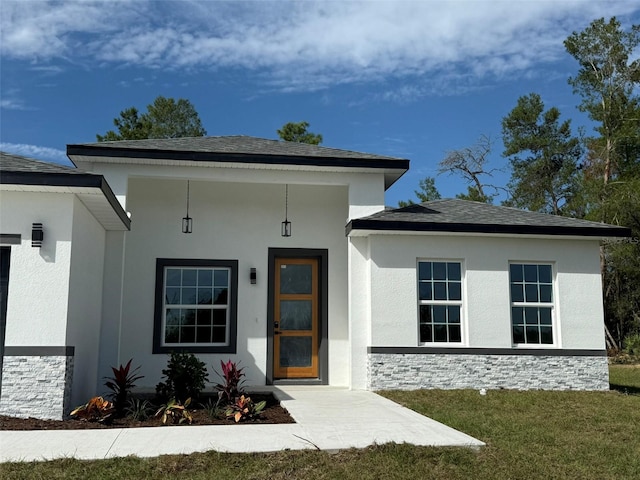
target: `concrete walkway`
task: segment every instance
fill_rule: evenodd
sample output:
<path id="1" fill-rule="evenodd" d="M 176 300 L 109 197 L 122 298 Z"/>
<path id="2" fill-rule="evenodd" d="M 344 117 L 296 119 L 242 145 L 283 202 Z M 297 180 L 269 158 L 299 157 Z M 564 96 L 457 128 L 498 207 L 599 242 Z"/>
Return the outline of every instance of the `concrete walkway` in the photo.
<path id="1" fill-rule="evenodd" d="M 371 392 L 319 386 L 308 387 L 294 386 L 281 386 L 271 390 L 298 423 L 292 424 L 268 425 L 171 426 L 154 428 L 130 428 L 99 430 L 19 431 L 0 431 L 0 462 L 17 461 L 37 461 L 68 457 L 83 459 L 98 459 L 127 456 L 150 457 L 167 454 L 186 454 L 213 450 L 221 452 L 237 453 L 308 449 L 334 450 L 363 447 L 391 442 L 428 446 L 444 446 L 481 447 L 484 443 L 458 431 L 403 407 Z"/>

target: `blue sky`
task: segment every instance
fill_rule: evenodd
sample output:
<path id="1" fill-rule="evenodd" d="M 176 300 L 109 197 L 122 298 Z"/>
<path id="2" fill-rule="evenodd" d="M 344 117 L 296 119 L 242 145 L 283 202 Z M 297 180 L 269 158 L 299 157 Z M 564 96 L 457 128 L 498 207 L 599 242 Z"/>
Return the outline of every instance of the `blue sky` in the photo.
<path id="1" fill-rule="evenodd" d="M 524 94 L 539 93 L 547 107 L 555 106 L 578 127 L 592 128 L 585 115 L 576 109 L 579 99 L 573 95 L 566 78 L 576 73 L 578 64 L 565 53 L 562 41 L 572 32 L 584 29 L 594 18 L 616 16 L 626 28 L 640 22 L 640 4 L 637 0 L 521 1 L 297 1 L 67 1 L 3 0 L 0 4 L 1 55 L 0 76 L 0 146 L 1 150 L 66 164 L 65 144 L 94 142 L 96 133 L 105 134 L 120 111 L 134 105 L 141 111 L 159 95 L 188 99 L 194 104 L 209 135 L 247 135 L 276 139 L 276 130 L 286 122 L 307 120 L 311 131 L 323 134 L 325 146 L 411 159 L 411 170 L 387 192 L 387 205 L 412 197 L 420 179 L 437 174 L 437 163 L 451 150 L 472 146 L 483 133 L 495 139 L 490 166 L 506 170 L 491 181 L 504 186 L 510 176 L 502 152 L 500 121 Z M 436 176 L 436 185 L 445 198 L 467 190 L 459 177 Z"/>

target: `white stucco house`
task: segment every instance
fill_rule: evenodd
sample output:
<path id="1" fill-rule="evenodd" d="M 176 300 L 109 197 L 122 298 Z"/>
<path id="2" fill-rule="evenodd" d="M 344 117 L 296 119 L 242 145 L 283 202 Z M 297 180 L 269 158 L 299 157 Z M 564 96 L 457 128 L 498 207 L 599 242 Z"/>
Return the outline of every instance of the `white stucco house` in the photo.
<path id="1" fill-rule="evenodd" d="M 608 389 L 608 373 L 604 341 L 599 245 L 603 239 L 631 235 L 625 228 L 458 200 L 441 200 L 399 209 L 385 209 L 384 192 L 409 169 L 409 160 L 308 145 L 238 136 L 126 141 L 67 145 L 67 153 L 75 169 L 8 154 L 0 156 L 1 351 L 0 414 L 61 418 L 91 396 L 105 392 L 103 382 L 110 369 L 133 358 L 144 376 L 138 387 L 153 390 L 172 350 L 192 351 L 208 365 L 211 375 L 221 360 L 233 359 L 246 368 L 249 385 L 298 383 L 368 389 L 401 388 L 489 388 Z"/>

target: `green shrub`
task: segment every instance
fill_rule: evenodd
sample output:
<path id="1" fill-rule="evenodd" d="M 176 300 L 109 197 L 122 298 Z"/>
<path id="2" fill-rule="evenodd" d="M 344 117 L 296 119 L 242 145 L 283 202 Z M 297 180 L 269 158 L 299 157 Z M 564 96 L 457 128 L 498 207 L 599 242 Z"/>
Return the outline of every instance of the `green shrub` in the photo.
<path id="1" fill-rule="evenodd" d="M 201 361 L 192 353 L 180 353 L 172 352 L 168 362 L 167 368 L 162 371 L 165 381 L 159 383 L 156 387 L 157 394 L 163 399 L 175 399 L 179 402 L 184 402 L 189 398 L 197 398 L 205 386 L 208 376 L 205 363 Z"/>
<path id="2" fill-rule="evenodd" d="M 628 336 L 624 340 L 624 352 L 629 355 L 636 356 L 640 357 L 640 334 L 636 333 Z"/>

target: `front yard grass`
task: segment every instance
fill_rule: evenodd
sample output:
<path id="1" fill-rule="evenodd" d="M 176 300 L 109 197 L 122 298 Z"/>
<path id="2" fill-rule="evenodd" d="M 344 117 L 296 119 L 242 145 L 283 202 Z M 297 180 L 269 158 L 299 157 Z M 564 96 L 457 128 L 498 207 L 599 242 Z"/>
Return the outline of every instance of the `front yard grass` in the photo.
<path id="1" fill-rule="evenodd" d="M 486 442 L 487 446 L 477 451 L 459 448 L 430 448 L 391 444 L 333 454 L 318 451 L 282 452 L 271 454 L 228 454 L 210 453 L 142 459 L 132 457 L 97 461 L 62 460 L 38 463 L 17 463 L 0 465 L 2 479 L 24 478 L 28 479 L 89 478 L 122 479 L 128 478 L 259 479 L 524 479 L 538 478 L 623 479 L 640 478 L 640 366 L 615 366 L 610 367 L 613 392 L 489 391 L 484 397 L 476 391 L 448 391 L 382 392 L 389 398 Z"/>

